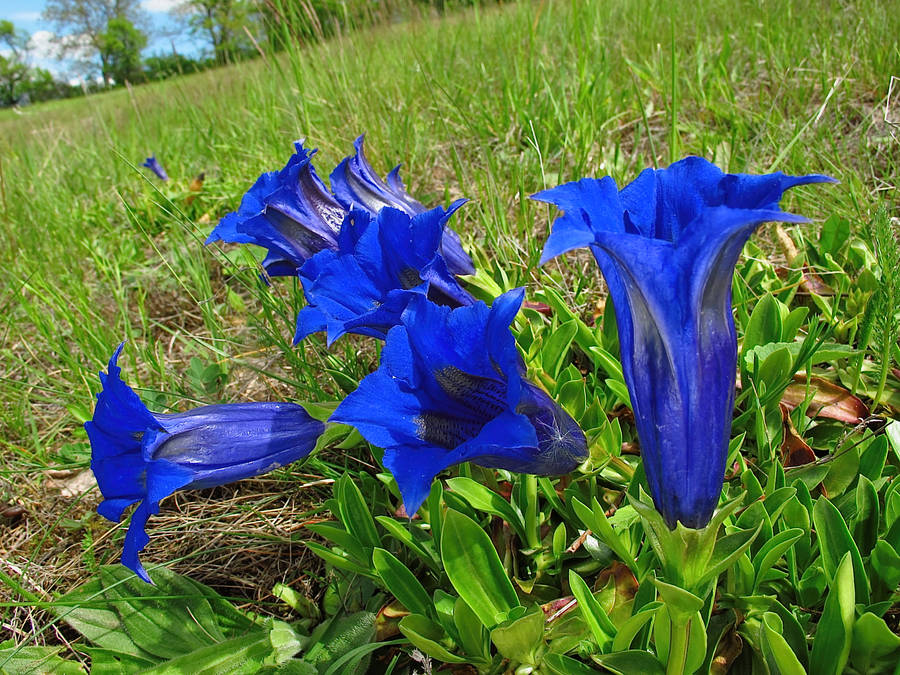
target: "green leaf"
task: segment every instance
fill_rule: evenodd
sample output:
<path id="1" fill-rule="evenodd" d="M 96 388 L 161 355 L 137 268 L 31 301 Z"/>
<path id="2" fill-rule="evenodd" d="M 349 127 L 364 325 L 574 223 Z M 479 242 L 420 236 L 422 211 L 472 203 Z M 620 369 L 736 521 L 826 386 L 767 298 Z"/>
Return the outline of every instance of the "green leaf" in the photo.
<path id="1" fill-rule="evenodd" d="M 834 574 L 834 581 L 826 599 L 823 613 L 817 625 L 810 662 L 810 672 L 819 675 L 838 675 L 842 673 L 850 652 L 853 630 L 855 598 L 854 585 L 854 572 L 851 553 L 847 551 L 842 558 Z"/>
<path id="2" fill-rule="evenodd" d="M 462 496 L 475 509 L 486 512 L 499 517 L 508 523 L 516 532 L 520 539 L 525 540 L 525 525 L 522 516 L 514 510 L 508 501 L 492 490 L 467 477 L 450 478 L 446 482 L 449 488 L 454 492 Z"/>
<path id="3" fill-rule="evenodd" d="M 619 627 L 614 639 L 613 639 L 611 651 L 614 652 L 624 651 L 630 648 L 632 642 L 637 634 L 648 622 L 654 618 L 656 609 L 663 604 L 655 601 L 641 608 L 639 612 L 628 619 Z"/>
<path id="4" fill-rule="evenodd" d="M 372 642 L 358 646 L 341 655 L 333 661 L 322 675 L 364 675 L 369 672 L 370 654 L 379 649 L 405 644 L 403 640 L 382 642 Z M 279 670 L 279 674 L 283 671 Z"/>
<path id="5" fill-rule="evenodd" d="M 306 529 L 322 537 L 353 558 L 361 564 L 368 564 L 368 556 L 366 551 L 355 536 L 350 533 L 341 525 L 335 522 L 322 522 L 318 523 L 305 524 Z"/>
<path id="6" fill-rule="evenodd" d="M 743 553 L 747 551 L 762 529 L 763 523 L 760 522 L 755 529 L 745 529 L 720 538 L 716 542 L 714 550 L 708 566 L 708 571 L 701 579 L 700 584 L 708 583 L 718 578 L 720 574 L 728 570 L 740 557 Z"/>
<path id="7" fill-rule="evenodd" d="M 374 548 L 372 558 L 373 564 L 388 591 L 407 609 L 412 613 L 417 613 L 430 617 L 434 617 L 434 608 L 430 597 L 425 589 L 412 572 L 391 553 L 381 548 Z"/>
<path id="8" fill-rule="evenodd" d="M 767 392 L 774 389 L 785 382 L 792 373 L 793 358 L 788 347 L 784 346 L 774 349 L 763 357 L 763 353 L 775 345 L 770 344 L 755 348 L 747 357 L 752 357 L 759 355 L 760 363 L 757 381 L 765 384 Z"/>
<path id="9" fill-rule="evenodd" d="M 180 675 L 187 672 L 198 675 L 217 675 L 227 673 L 252 675 L 258 672 L 266 665 L 279 665 L 287 661 L 303 647 L 304 642 L 286 623 L 273 620 L 271 630 L 247 636 L 240 636 L 217 644 L 209 645 L 165 662 L 142 672 L 148 675 Z"/>
<path id="10" fill-rule="evenodd" d="M 323 560 L 329 565 L 338 569 L 374 579 L 376 576 L 371 569 L 366 568 L 348 558 L 335 553 L 326 547 L 315 542 L 305 541 L 304 544 L 308 549 Z"/>
<path id="11" fill-rule="evenodd" d="M 553 653 L 548 653 L 543 658 L 543 666 L 551 673 L 555 675 L 596 675 L 597 670 L 583 663 L 565 655 Z"/>
<path id="12" fill-rule="evenodd" d="M 12 647 L 0 649 L 0 671 L 5 675 L 42 675 L 46 673 L 51 673 L 61 675 L 82 675 L 86 672 L 80 663 L 73 661 L 68 661 L 57 655 L 63 647 L 37 646 L 26 646 L 24 647 Z"/>
<path id="13" fill-rule="evenodd" d="M 401 542 L 433 570 L 438 571 L 439 565 L 434 554 L 420 541 L 415 538 L 411 532 L 407 529 L 407 525 L 387 516 L 376 516 L 377 522 L 387 531 L 388 535 Z"/>
<path id="14" fill-rule="evenodd" d="M 91 658 L 91 675 L 119 675 L 123 673 L 140 672 L 154 666 L 155 661 L 141 658 L 133 655 L 102 648 L 79 646 L 79 650 L 88 654 Z M 0 658 L 0 668 L 4 661 Z"/>
<path id="15" fill-rule="evenodd" d="M 573 569 L 569 569 L 569 582 L 572 593 L 576 599 L 582 617 L 590 629 L 601 651 L 605 651 L 615 637 L 617 632 L 616 628 L 585 582 Z"/>
<path id="16" fill-rule="evenodd" d="M 869 600 L 869 594 L 865 570 L 860 553 L 841 514 L 835 506 L 823 496 L 816 500 L 813 510 L 813 520 L 818 539 L 821 556 L 826 575 L 830 579 L 834 579 L 838 565 L 845 554 L 849 554 L 853 570 L 851 577 L 855 579 L 856 596 L 859 601 L 867 604 Z"/>
<path id="17" fill-rule="evenodd" d="M 59 599 L 53 606 L 54 613 L 99 647 L 153 662 L 177 657 L 236 636 L 263 629 L 206 586 L 159 567 L 152 571 L 156 586 L 146 584 L 124 566 L 101 566 L 97 578 Z"/>
<path id="18" fill-rule="evenodd" d="M 878 493 L 872 482 L 862 473 L 859 477 L 856 492 L 856 513 L 853 519 L 853 538 L 859 547 L 861 555 L 868 555 L 875 546 L 878 538 L 878 530 L 880 519 L 880 510 Z"/>
<path id="19" fill-rule="evenodd" d="M 329 671 L 338 662 L 349 654 L 356 653 L 364 656 L 369 652 L 356 652 L 360 646 L 366 647 L 374 641 L 376 635 L 375 624 L 375 616 L 372 612 L 361 611 L 355 613 L 338 617 L 319 625 L 312 634 L 303 660 L 320 666 L 329 665 Z M 362 675 L 368 671 L 367 659 L 361 662 L 357 660 L 340 672 L 344 675 Z"/>
<path id="20" fill-rule="evenodd" d="M 832 460 L 828 464 L 829 469 L 823 481 L 829 496 L 836 497 L 842 494 L 856 478 L 859 473 L 859 452 L 856 446 L 841 449 L 832 456 Z"/>
<path id="21" fill-rule="evenodd" d="M 854 623 L 852 643 L 850 654 L 850 662 L 856 670 L 862 673 L 892 672 L 894 667 L 899 662 L 897 653 L 900 648 L 900 637 L 893 633 L 883 619 L 867 611 Z"/>
<path id="22" fill-rule="evenodd" d="M 453 623 L 458 635 L 460 644 L 468 656 L 474 660 L 490 661 L 491 657 L 488 633 L 477 616 L 466 603 L 463 599 L 458 597 L 455 601 L 453 612 Z"/>
<path id="23" fill-rule="evenodd" d="M 781 341 L 782 337 L 782 323 L 780 303 L 771 293 L 766 293 L 757 303 L 752 312 L 744 332 L 742 347 L 742 354 L 745 355 L 756 346 Z"/>
<path id="24" fill-rule="evenodd" d="M 635 675 L 639 673 L 643 675 L 664 675 L 666 671 L 658 659 L 648 652 L 641 650 L 629 650 L 622 652 L 618 652 L 602 655 L 593 655 L 592 659 L 605 668 L 619 675 Z"/>
<path id="25" fill-rule="evenodd" d="M 782 635 L 783 625 L 777 614 L 767 612 L 762 615 L 761 620 L 763 643 L 763 653 L 766 661 L 773 675 L 805 675 L 806 671 L 789 645 Z"/>
<path id="26" fill-rule="evenodd" d="M 874 548 L 870 557 L 870 563 L 884 583 L 888 589 L 895 589 L 900 583 L 900 556 L 890 544 L 883 540 L 879 540 Z"/>
<path id="27" fill-rule="evenodd" d="M 555 379 L 566 363 L 569 348 L 578 330 L 577 322 L 573 319 L 558 326 L 544 343 L 540 353 L 542 370 Z"/>
<path id="28" fill-rule="evenodd" d="M 622 562 L 626 564 L 637 577 L 637 572 L 635 562 L 626 545 L 614 531 L 598 501 L 593 497 L 592 502 L 592 510 L 577 499 L 572 500 L 572 507 L 580 521 L 616 554 Z"/>
<path id="29" fill-rule="evenodd" d="M 340 519 L 345 527 L 364 547 L 371 549 L 382 545 L 380 540 L 373 517 L 359 489 L 348 474 L 344 474 L 335 484 L 335 495 L 338 501 Z"/>
<path id="30" fill-rule="evenodd" d="M 418 614 L 410 614 L 402 619 L 399 624 L 399 629 L 409 640 L 413 645 L 429 656 L 445 663 L 466 663 L 468 659 L 451 653 L 440 641 L 448 639 L 441 627 L 426 617 Z"/>
<path id="31" fill-rule="evenodd" d="M 798 528 L 791 528 L 778 533 L 764 544 L 753 559 L 754 577 L 752 592 L 757 591 L 766 573 L 784 554 L 805 532 Z"/>
<path id="32" fill-rule="evenodd" d="M 886 435 L 877 436 L 860 454 L 859 472 L 872 481 L 877 481 L 882 475 L 887 457 L 888 447 L 888 443 Z"/>
<path id="33" fill-rule="evenodd" d="M 543 638 L 545 619 L 544 613 L 540 608 L 535 606 L 530 609 L 524 616 L 504 622 L 493 629 L 490 634 L 491 640 L 504 657 L 521 663 L 535 665 L 539 660 L 539 655 L 544 644 Z"/>
<path id="34" fill-rule="evenodd" d="M 441 555 L 447 575 L 456 590 L 487 628 L 491 628 L 504 620 L 509 611 L 519 605 L 514 588 L 489 537 L 473 520 L 454 510 L 449 510 L 444 521 L 441 545 Z"/>
<path id="35" fill-rule="evenodd" d="M 786 350 L 792 363 L 802 352 L 803 342 L 772 342 L 756 346 L 745 353 L 743 364 L 749 371 L 753 369 L 754 357 L 760 360 L 762 376 L 762 367 L 775 352 Z M 855 356 L 859 352 L 848 345 L 832 342 L 826 342 L 815 351 L 812 357 L 812 363 L 826 363 Z M 770 385 L 775 384 L 779 380 L 773 380 L 766 377 L 760 379 Z M 776 363 L 769 367 L 775 373 Z M 792 373 L 786 372 L 782 378 Z M 795 364 L 801 367 L 804 364 Z M 783 358 L 779 356 L 779 362 Z"/>
<path id="36" fill-rule="evenodd" d="M 661 581 L 657 579 L 651 579 L 658 590 L 664 604 L 666 608 L 675 620 L 686 620 L 702 609 L 704 603 L 702 599 L 691 593 L 683 589 Z"/>

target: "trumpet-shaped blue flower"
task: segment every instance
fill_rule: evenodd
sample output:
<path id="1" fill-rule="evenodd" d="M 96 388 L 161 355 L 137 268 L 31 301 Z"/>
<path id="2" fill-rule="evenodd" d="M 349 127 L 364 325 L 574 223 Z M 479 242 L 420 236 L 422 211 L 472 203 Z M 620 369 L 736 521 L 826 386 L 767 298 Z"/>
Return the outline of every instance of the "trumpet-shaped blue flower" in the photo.
<path id="1" fill-rule="evenodd" d="M 238 211 L 227 214 L 208 237 L 206 244 L 218 241 L 255 244 L 268 249 L 268 254 L 262 264 L 270 276 L 293 276 L 304 262 L 320 250 L 336 248 L 337 234 L 347 211 L 334 198 L 319 178 L 311 162 L 316 150 L 308 151 L 299 140 L 295 145 L 295 152 L 284 168 L 276 172 L 263 173 L 243 198 Z"/>
<path id="2" fill-rule="evenodd" d="M 364 135 L 360 135 L 354 143 L 355 154 L 342 160 L 330 175 L 331 187 L 338 201 L 346 208 L 364 208 L 374 215 L 385 207 L 394 207 L 412 216 L 428 211 L 427 207 L 409 195 L 399 175 L 400 164 L 390 171 L 384 181 L 371 166 L 364 154 Z M 463 250 L 459 234 L 447 227 L 443 233 L 442 254 L 451 273 L 457 275 L 475 274 L 475 268 L 470 256 Z M 449 214 L 455 211 L 462 202 L 456 201 L 448 210 Z"/>
<path id="3" fill-rule="evenodd" d="M 302 458 L 311 452 L 324 429 L 324 424 L 310 417 L 301 406 L 289 403 L 253 403 L 210 405 L 175 414 L 152 414 L 131 388 L 121 380 L 117 360 L 122 348 L 120 344 L 110 360 L 107 374 L 99 373 L 103 389 L 99 395 L 93 419 L 85 424 L 92 448 L 91 467 L 104 498 L 97 511 L 109 520 L 118 521 L 126 508 L 137 501 L 125 539 L 121 562 L 145 581 L 152 582 L 139 560 L 139 554 L 149 541 L 145 528 L 149 516 L 159 511 L 159 501 L 177 490 L 217 486 L 264 473 Z"/>
<path id="4" fill-rule="evenodd" d="M 457 309 L 436 305 L 420 294 L 411 299 L 399 324 L 389 331 L 378 370 L 366 377 L 335 411 L 330 420 L 354 425 L 367 440 L 385 449 L 383 463 L 394 475 L 402 494 L 406 511 L 413 515 L 427 495 L 432 481 L 441 470 L 467 460 L 480 465 L 542 475 L 572 472 L 587 456 L 586 438 L 576 423 L 542 391 L 523 378 L 521 362 L 509 327 L 521 304 L 524 295 L 521 288 L 498 297 L 489 309 L 482 301 Z"/>
<path id="5" fill-rule="evenodd" d="M 161 164 L 156 158 L 155 155 L 151 155 L 150 157 L 146 158 L 142 166 L 148 168 L 159 178 L 166 182 L 169 178 L 165 170 Z"/>
<path id="6" fill-rule="evenodd" d="M 339 235 L 337 251 L 323 251 L 315 255 L 301 267 L 299 273 L 308 305 L 298 313 L 295 344 L 311 333 L 326 330 L 328 345 L 347 331 L 384 339 L 389 329 L 398 323 L 412 296 L 426 294 L 434 300 L 453 307 L 471 304 L 475 301 L 468 292 L 461 288 L 449 271 L 439 251 L 445 223 L 450 214 L 439 208 L 412 216 L 387 206 L 375 216 L 366 211 L 354 210 L 345 219 Z"/>
<path id="7" fill-rule="evenodd" d="M 532 198 L 555 205 L 564 212 L 554 223 L 541 262 L 575 248 L 590 246 L 606 281 L 616 312 L 624 376 L 629 389 L 647 479 L 656 507 L 673 529 L 678 521 L 689 527 L 700 528 L 708 522 L 721 494 L 733 410 L 737 352 L 735 328 L 731 310 L 731 287 L 734 268 L 744 244 L 757 226 L 766 221 L 807 222 L 805 218 L 781 211 L 778 204 L 785 190 L 798 185 L 835 181 L 823 175 L 789 176 L 779 173 L 764 175 L 726 174 L 702 158 L 688 157 L 663 170 L 647 169 L 619 192 L 613 178 L 584 179 L 538 193 Z"/>

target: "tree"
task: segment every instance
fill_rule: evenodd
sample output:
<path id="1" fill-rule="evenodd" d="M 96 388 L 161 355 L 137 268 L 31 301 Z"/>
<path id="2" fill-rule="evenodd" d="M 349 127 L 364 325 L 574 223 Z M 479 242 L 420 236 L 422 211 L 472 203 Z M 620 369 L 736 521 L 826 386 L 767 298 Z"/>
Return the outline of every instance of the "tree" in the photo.
<path id="1" fill-rule="evenodd" d="M 125 19 L 139 30 L 147 24 L 146 16 L 140 8 L 140 0 L 47 0 L 42 17 L 53 24 L 62 50 L 71 58 L 78 60 L 86 71 L 95 70 L 99 59 L 99 69 L 107 86 L 112 78 L 109 69 L 109 60 L 110 52 L 103 49 L 104 37 L 107 33 L 110 22 L 117 19 Z"/>
<path id="2" fill-rule="evenodd" d="M 109 20 L 106 31 L 99 35 L 98 47 L 104 68 L 103 75 L 105 82 L 111 80 L 118 84 L 128 81 L 135 82 L 143 79 L 143 72 L 141 62 L 141 51 L 147 44 L 147 36 L 136 28 L 132 22 L 126 18 L 120 16 Z"/>
<path id="3" fill-rule="evenodd" d="M 186 14 L 193 32 L 207 37 L 211 43 L 216 61 L 221 64 L 252 51 L 253 47 L 244 27 L 256 23 L 256 8 L 250 0 L 184 0 L 175 11 L 181 14 Z"/>
<path id="4" fill-rule="evenodd" d="M 23 93 L 22 84 L 27 80 L 29 68 L 25 60 L 25 54 L 29 37 L 26 33 L 17 30 L 11 22 L 6 20 L 0 20 L 0 44 L 8 50 L 6 55 L 0 54 L 0 105 L 8 106 L 17 103 Z"/>

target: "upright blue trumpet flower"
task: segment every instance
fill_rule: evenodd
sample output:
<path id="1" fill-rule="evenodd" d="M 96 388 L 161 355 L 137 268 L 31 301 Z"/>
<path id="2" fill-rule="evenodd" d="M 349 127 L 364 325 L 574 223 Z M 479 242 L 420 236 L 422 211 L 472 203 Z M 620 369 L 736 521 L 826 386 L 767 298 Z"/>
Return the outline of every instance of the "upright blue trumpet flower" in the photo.
<path id="1" fill-rule="evenodd" d="M 331 187 L 338 201 L 346 208 L 362 208 L 375 215 L 384 207 L 394 207 L 412 216 L 425 212 L 428 208 L 408 194 L 399 175 L 400 164 L 391 170 L 384 181 L 373 169 L 364 154 L 364 135 L 360 135 L 354 143 L 355 154 L 342 160 L 330 175 Z M 475 273 L 475 268 L 470 256 L 463 250 L 459 234 L 447 227 L 443 233 L 442 254 L 451 273 L 455 275 L 469 275 Z M 457 201 L 449 207 L 448 212 L 453 213 L 462 202 Z"/>
<path id="2" fill-rule="evenodd" d="M 451 213 L 438 208 L 412 216 L 391 207 L 385 207 L 375 217 L 366 211 L 354 210 L 346 217 L 339 234 L 337 251 L 326 250 L 315 255 L 301 267 L 299 273 L 308 305 L 298 313 L 295 344 L 313 332 L 326 330 L 329 345 L 347 331 L 384 339 L 389 329 L 399 323 L 402 314 L 412 297 L 425 294 L 440 303 L 455 307 L 474 303 L 474 298 L 460 286 L 449 272 L 439 251 L 445 222 Z"/>
<path id="3" fill-rule="evenodd" d="M 521 288 L 498 297 L 490 308 L 481 302 L 455 309 L 436 305 L 420 294 L 411 299 L 399 324 L 389 331 L 378 370 L 366 377 L 335 411 L 330 420 L 354 425 L 367 440 L 385 449 L 383 462 L 396 478 L 408 514 L 416 513 L 437 473 L 450 466 L 467 460 L 483 466 L 542 475 L 566 474 L 587 458 L 586 438 L 577 424 L 542 391 L 522 377 L 523 368 L 509 327 L 524 299 Z"/>
<path id="4" fill-rule="evenodd" d="M 156 158 L 154 154 L 146 158 L 142 166 L 148 168 L 159 178 L 166 182 L 169 178 L 165 170 L 159 161 Z"/>
<path id="5" fill-rule="evenodd" d="M 156 414 L 149 411 L 132 389 L 121 380 L 117 359 L 124 345 L 119 345 L 109 362 L 108 373 L 99 373 L 103 389 L 98 398 L 93 418 L 84 424 L 92 446 L 91 467 L 104 498 L 97 510 L 104 517 L 116 523 L 129 505 L 140 502 L 133 513 L 125 539 L 121 562 L 145 581 L 153 583 L 139 560 L 139 554 L 149 541 L 145 528 L 149 516 L 159 512 L 159 501 L 177 490 L 218 486 L 264 473 L 308 456 L 324 429 L 324 424 L 310 417 L 301 406 L 289 403 L 251 403 L 210 405 L 175 414 Z"/>
<path id="6" fill-rule="evenodd" d="M 347 211 L 334 198 L 319 178 L 311 162 L 315 150 L 307 150 L 299 140 L 295 145 L 295 152 L 281 171 L 263 173 L 243 198 L 238 211 L 227 214 L 208 237 L 206 244 L 218 241 L 256 244 L 269 250 L 262 264 L 269 276 L 293 276 L 304 262 L 318 251 L 335 248 L 339 229 Z"/>
<path id="7" fill-rule="evenodd" d="M 731 308 L 731 286 L 735 264 L 746 240 L 761 223 L 771 221 L 802 223 L 806 218 L 781 211 L 778 204 L 785 190 L 798 185 L 836 181 L 823 175 L 789 176 L 779 173 L 764 175 L 726 174 L 702 158 L 688 157 L 663 170 L 647 169 L 619 192 L 613 178 L 579 180 L 536 194 L 531 198 L 553 204 L 564 212 L 555 222 L 543 252 L 541 263 L 572 249 L 589 245 L 605 278 L 615 308 L 624 376 L 629 389 L 646 475 L 655 505 L 672 529 L 679 522 L 696 529 L 708 523 L 721 494 L 732 418 L 737 355 L 735 328 Z"/>

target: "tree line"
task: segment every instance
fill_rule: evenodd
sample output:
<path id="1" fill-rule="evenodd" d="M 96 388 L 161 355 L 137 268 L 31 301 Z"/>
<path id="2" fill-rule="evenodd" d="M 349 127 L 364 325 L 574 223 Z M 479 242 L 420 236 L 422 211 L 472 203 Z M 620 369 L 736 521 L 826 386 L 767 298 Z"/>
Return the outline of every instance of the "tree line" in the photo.
<path id="1" fill-rule="evenodd" d="M 31 36 L 7 20 L 0 20 L 0 107 L 78 95 L 95 90 L 162 79 L 256 57 L 263 53 L 282 50 L 289 44 L 323 39 L 337 31 L 407 17 L 411 9 L 442 13 L 452 6 L 472 4 L 475 0 L 178 0 L 168 12 L 173 24 L 187 31 L 206 48 L 193 55 L 180 54 L 173 45 L 171 51 L 147 56 L 142 55 L 151 37 L 159 37 L 139 0 L 47 0 L 41 17 L 53 30 L 53 42 L 59 57 L 78 73 L 78 84 L 61 81 L 47 70 L 31 64 L 29 45 Z"/>

